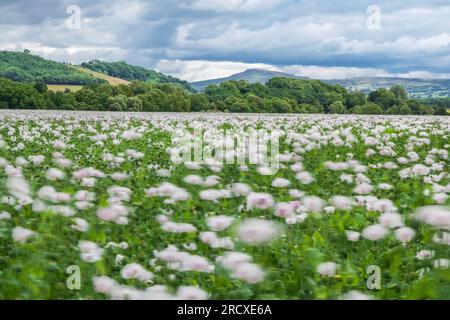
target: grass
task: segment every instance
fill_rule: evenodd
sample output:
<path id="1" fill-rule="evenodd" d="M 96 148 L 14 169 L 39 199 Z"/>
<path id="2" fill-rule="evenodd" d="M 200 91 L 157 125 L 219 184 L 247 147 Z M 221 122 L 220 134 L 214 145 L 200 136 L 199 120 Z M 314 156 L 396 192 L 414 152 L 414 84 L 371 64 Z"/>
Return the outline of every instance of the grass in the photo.
<path id="1" fill-rule="evenodd" d="M 72 66 L 79 71 L 89 74 L 97 78 L 98 78 L 106 80 L 110 85 L 118 86 L 116 85 L 129 85 L 130 83 L 129 81 L 114 77 L 110 76 L 84 68 L 80 66 Z"/>
<path id="2" fill-rule="evenodd" d="M 109 84 L 114 86 L 123 85 L 129 85 L 130 83 L 129 81 L 114 77 L 113 77 L 97 72 L 78 66 L 71 66 L 76 69 L 78 69 L 77 70 L 93 76 L 94 77 L 106 80 Z M 68 89 L 73 92 L 75 92 L 81 90 L 83 86 L 81 85 L 72 85 L 58 84 L 56 85 L 47 85 L 48 89 L 55 92 L 60 91 L 64 91 Z"/>
<path id="3" fill-rule="evenodd" d="M 47 85 L 48 89 L 52 91 L 64 91 L 67 89 L 68 89 L 73 92 L 79 91 L 84 86 L 80 85 L 68 85 L 63 84 L 59 85 Z"/>

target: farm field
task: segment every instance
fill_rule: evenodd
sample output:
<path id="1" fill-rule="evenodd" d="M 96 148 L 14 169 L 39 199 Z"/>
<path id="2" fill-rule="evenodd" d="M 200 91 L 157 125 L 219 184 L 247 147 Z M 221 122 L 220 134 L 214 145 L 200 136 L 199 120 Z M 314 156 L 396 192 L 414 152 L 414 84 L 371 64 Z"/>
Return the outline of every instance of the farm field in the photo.
<path id="1" fill-rule="evenodd" d="M 130 82 L 125 80 L 113 77 L 97 72 L 90 70 L 89 69 L 77 66 L 70 66 L 70 67 L 82 72 L 93 76 L 93 77 L 105 80 L 111 85 L 117 86 L 118 85 L 122 85 L 120 84 L 126 85 L 130 84 Z M 76 92 L 82 89 L 84 87 L 81 85 L 74 85 L 56 84 L 50 85 L 51 84 L 47 85 L 48 89 L 52 91 L 64 91 L 68 89 L 73 92 Z"/>
<path id="2" fill-rule="evenodd" d="M 380 299 L 450 299 L 450 176 L 449 172 L 450 118 L 429 116 L 286 115 L 187 113 L 126 113 L 0 110 L 0 299 Z"/>
<path id="3" fill-rule="evenodd" d="M 68 88 L 71 92 L 75 92 L 81 90 L 83 86 L 81 85 L 63 85 L 65 84 L 51 85 L 47 85 L 47 86 L 49 90 L 57 92 L 58 91 L 64 91 Z"/>
<path id="4" fill-rule="evenodd" d="M 73 68 L 77 70 L 90 75 L 96 78 L 102 79 L 105 80 L 111 85 L 117 86 L 118 85 L 126 85 L 130 84 L 130 81 L 129 81 L 115 77 L 109 76 L 105 74 L 98 72 L 79 66 L 70 66 Z"/>

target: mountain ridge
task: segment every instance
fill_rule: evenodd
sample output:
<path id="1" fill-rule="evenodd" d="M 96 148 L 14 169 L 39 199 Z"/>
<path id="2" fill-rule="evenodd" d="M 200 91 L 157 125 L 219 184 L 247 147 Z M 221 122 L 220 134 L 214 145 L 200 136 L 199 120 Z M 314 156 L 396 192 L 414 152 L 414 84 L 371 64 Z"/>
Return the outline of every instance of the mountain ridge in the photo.
<path id="1" fill-rule="evenodd" d="M 364 76 L 360 77 L 354 77 L 342 79 L 316 79 L 327 83 L 340 85 L 351 91 L 358 90 L 367 94 L 380 88 L 389 88 L 395 85 L 401 85 L 406 89 L 412 98 L 429 98 L 450 97 L 450 79 L 432 78 L 413 78 L 391 77 L 377 77 Z M 282 72 L 255 68 L 256 69 L 250 69 L 225 77 L 213 79 L 191 82 L 191 86 L 198 91 L 203 91 L 208 85 L 213 84 L 219 85 L 222 82 L 234 80 L 245 80 L 251 83 L 259 82 L 260 83 L 265 83 L 273 77 L 279 77 L 299 79 L 312 79 Z"/>
<path id="2" fill-rule="evenodd" d="M 375 90 L 382 88 L 388 88 L 395 85 L 399 85 L 405 88 L 411 98 L 433 98 L 450 97 L 450 79 L 432 78 L 413 78 L 391 77 L 351 77 L 353 78 L 343 79 L 321 80 L 331 84 L 337 84 L 342 86 L 351 91 L 357 90 L 367 94 Z"/>
<path id="3" fill-rule="evenodd" d="M 225 77 L 218 78 L 199 81 L 193 82 L 190 83 L 192 87 L 198 91 L 203 91 L 208 85 L 213 84 L 219 84 L 226 81 L 237 80 L 245 80 L 251 83 L 265 83 L 272 78 L 277 77 L 291 78 L 300 79 L 308 79 L 307 77 L 303 77 L 278 71 L 269 70 L 257 68 L 251 68 L 235 74 Z"/>

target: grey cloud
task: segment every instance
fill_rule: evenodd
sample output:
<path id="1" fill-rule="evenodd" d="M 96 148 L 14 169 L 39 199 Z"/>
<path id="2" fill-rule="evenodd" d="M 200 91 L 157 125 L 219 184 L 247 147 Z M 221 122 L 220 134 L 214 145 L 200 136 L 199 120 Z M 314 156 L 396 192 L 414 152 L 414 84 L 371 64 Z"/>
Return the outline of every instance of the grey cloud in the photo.
<path id="1" fill-rule="evenodd" d="M 0 5 L 1 16 L 0 21 L 0 48 L 17 49 L 28 46 L 38 53 L 54 59 L 78 62 L 96 57 L 111 60 L 122 59 L 149 67 L 156 67 L 161 60 L 230 61 L 248 63 L 261 63 L 280 67 L 295 65 L 312 65 L 322 67 L 353 67 L 383 69 L 387 72 L 402 73 L 413 71 L 446 72 L 450 66 L 450 5 L 447 1 L 433 0 L 425 2 L 416 0 L 404 1 L 378 0 L 377 5 L 381 7 L 382 30 L 368 30 L 366 26 L 366 9 L 374 0 L 334 1 L 300 0 L 187 0 L 183 1 L 103 0 L 92 1 L 84 0 L 41 0 L 1 0 Z M 77 4 L 82 10 L 83 24 L 81 30 L 68 30 L 65 25 L 67 6 Z"/>

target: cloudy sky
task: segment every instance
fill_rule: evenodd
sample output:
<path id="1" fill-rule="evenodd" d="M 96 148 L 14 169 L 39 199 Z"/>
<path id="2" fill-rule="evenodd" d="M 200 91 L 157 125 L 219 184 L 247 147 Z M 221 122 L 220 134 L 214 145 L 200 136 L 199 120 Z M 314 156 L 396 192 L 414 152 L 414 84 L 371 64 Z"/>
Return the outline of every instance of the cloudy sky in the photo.
<path id="1" fill-rule="evenodd" d="M 92 59 L 101 59 L 109 61 L 125 60 L 130 63 L 151 68 L 191 81 L 222 77 L 251 68 L 261 68 L 286 72 L 320 79 L 343 78 L 357 76 L 450 77 L 450 0 L 369 0 L 327 0 L 141 0 L 0 0 L 0 50 L 22 50 L 27 48 L 36 54 L 59 61 L 78 63 Z"/>

